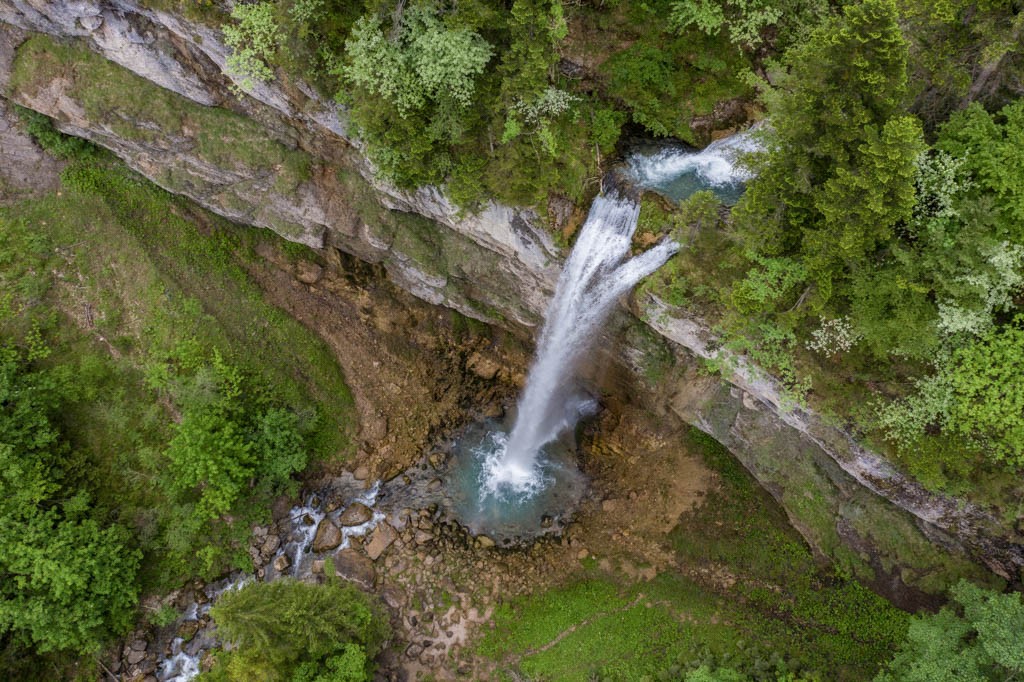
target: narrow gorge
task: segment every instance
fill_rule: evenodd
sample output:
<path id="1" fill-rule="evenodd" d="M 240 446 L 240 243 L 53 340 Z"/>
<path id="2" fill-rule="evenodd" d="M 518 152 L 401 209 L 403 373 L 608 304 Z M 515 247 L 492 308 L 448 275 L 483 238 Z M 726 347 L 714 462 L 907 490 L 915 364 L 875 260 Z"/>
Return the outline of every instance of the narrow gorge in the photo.
<path id="1" fill-rule="evenodd" d="M 557 587 L 559 566 L 602 562 L 600 544 L 614 541 L 644 558 L 628 569 L 638 576 L 680 564 L 631 526 L 676 528 L 680 512 L 698 508 L 715 475 L 692 458 L 661 455 L 694 435 L 691 425 L 724 446 L 781 509 L 812 552 L 815 564 L 856 579 L 901 608 L 937 607 L 958 578 L 1018 588 L 1024 574 L 1024 528 L 1019 515 L 976 498 L 935 491 L 874 450 L 853 423 L 822 414 L 742 351 L 730 346 L 698 309 L 672 303 L 652 288 L 628 289 L 672 255 L 674 244 L 632 241 L 649 252 L 620 267 L 636 268 L 598 302 L 575 299 L 584 308 L 562 311 L 564 329 L 549 321 L 556 363 L 577 364 L 583 382 L 599 404 L 575 431 L 588 481 L 581 519 L 561 538 L 547 535 L 520 555 L 493 546 L 501 533 L 466 539 L 436 494 L 453 440 L 470 422 L 505 418 L 524 382 L 544 316 L 576 235 L 585 240 L 589 223 L 622 208 L 605 194 L 590 204 L 552 194 L 545 212 L 487 200 L 474 208 L 461 207 L 439 186 L 399 189 L 375 170 L 345 108 L 300 79 L 284 75 L 262 83 L 226 76 L 230 52 L 221 30 L 168 4 L 123 0 L 0 0 L 0 186 L 14 199 L 57 190 L 62 163 L 41 154 L 22 128 L 15 107 L 46 115 L 61 133 L 93 142 L 155 185 L 239 226 L 265 229 L 312 251 L 295 266 L 284 246 L 259 246 L 251 274 L 268 300 L 317 333 L 338 357 L 355 397 L 357 459 L 348 470 L 328 467 L 306 485 L 306 506 L 274 509 L 278 532 L 261 527 L 252 545 L 261 577 L 295 573 L 303 555 L 312 556 L 302 575 L 324 575 L 324 551 L 341 551 L 328 569 L 372 589 L 375 582 L 389 607 L 418 614 L 401 622 L 404 651 L 414 650 L 406 671 L 439 671 L 445 655 L 460 662 L 451 669 L 476 680 L 495 672 L 461 667 L 470 629 L 505 609 L 489 583 L 510 584 L 511 594 L 530 594 L 527 583 Z M 617 173 L 677 200 L 661 182 L 697 168 L 712 176 L 738 172 L 720 156 L 755 149 L 743 134 L 760 115 L 753 110 L 710 117 L 706 156 L 638 143 L 622 149 Z M 499 464 L 497 480 L 516 483 L 532 475 L 532 454 L 566 428 L 561 410 L 570 388 L 542 355 L 537 366 L 539 388 L 528 382 L 517 415 L 544 433 L 512 432 L 507 446 L 526 453 Z M 159 679 L 190 679 L 202 657 L 181 654 L 188 641 L 178 638 Z M 648 505 L 650 490 L 674 471 L 690 478 Z M 438 597 L 432 605 L 411 602 L 425 580 Z M 428 542 L 445 542 L 445 569 L 435 566 Z M 603 330 L 582 318 L 615 305 Z M 356 524 L 338 519 L 357 503 L 370 515 Z M 460 337 L 443 319 L 468 319 L 472 334 Z M 704 578 L 725 585 L 735 578 L 708 567 Z M 627 257 L 636 212 L 615 258 Z M 409 556 L 383 554 L 396 541 L 409 547 Z M 319 529 L 333 524 L 338 534 L 332 547 Z M 420 573 L 404 574 L 405 564 L 429 561 Z M 466 610 L 476 588 L 489 595 Z M 575 344 L 594 349 L 577 363 Z M 383 405 L 408 402 L 390 416 Z M 500 559 L 479 557 L 485 551 L 506 552 Z M 610 601 L 609 608 L 633 609 L 633 604 Z M 416 643 L 433 628 L 430 645 Z M 657 600 L 638 592 L 637 603 Z"/>

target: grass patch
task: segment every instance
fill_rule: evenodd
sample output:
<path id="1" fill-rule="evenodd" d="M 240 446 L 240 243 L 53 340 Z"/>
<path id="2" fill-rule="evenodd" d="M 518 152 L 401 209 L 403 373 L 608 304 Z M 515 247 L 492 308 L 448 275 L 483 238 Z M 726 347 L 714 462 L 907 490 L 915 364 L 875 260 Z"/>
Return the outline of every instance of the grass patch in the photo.
<path id="1" fill-rule="evenodd" d="M 198 105 L 101 57 L 83 46 L 61 43 L 46 35 L 35 35 L 20 46 L 12 70 L 10 90 L 31 98 L 56 80 L 67 80 L 67 94 L 80 103 L 90 121 L 108 126 L 116 135 L 140 142 L 161 143 L 169 139 L 218 169 L 264 169 L 275 174 L 274 187 L 285 192 L 310 178 L 310 158 L 291 144 L 269 138 L 267 129 L 249 118 L 221 108 Z"/>
<path id="2" fill-rule="evenodd" d="M 46 362 L 74 366 L 87 398 L 68 405 L 61 426 L 75 448 L 87 454 L 89 486 L 98 509 L 132 527 L 146 556 L 141 577 L 143 590 L 166 589 L 199 569 L 197 560 L 173 562 L 167 555 L 179 509 L 166 489 L 166 449 L 183 405 L 176 401 L 182 396 L 203 396 L 207 370 L 200 368 L 177 393 L 154 389 L 154 371 L 182 356 L 182 348 L 201 349 L 202 357 L 214 350 L 246 376 L 253 391 L 244 399 L 271 400 L 301 420 L 312 461 L 344 458 L 351 453 L 355 418 L 352 398 L 331 351 L 305 327 L 267 303 L 242 266 L 258 240 L 274 238 L 269 233 L 240 228 L 198 210 L 107 160 L 74 161 L 65 173 L 62 191 L 0 209 L 5 257 L 0 258 L 0 280 L 14 314 L 0 330 L 6 338 L 21 338 L 38 327 L 54 351 Z M 219 521 L 205 542 L 219 551 L 207 568 L 213 572 L 249 561 L 244 551 L 250 523 L 267 517 L 270 499 L 254 498 L 242 502 L 227 521 Z"/>
<path id="3" fill-rule="evenodd" d="M 711 566 L 736 579 L 732 586 L 701 584 L 683 574 L 666 571 L 649 583 L 628 584 L 618 575 L 601 571 L 591 562 L 568 585 L 504 604 L 494 612 L 495 627 L 478 643 L 478 652 L 537 680 L 676 680 L 702 664 L 731 667 L 757 680 L 774 680 L 791 672 L 812 679 L 869 680 L 902 640 L 908 616 L 857 583 L 821 570 L 782 512 L 723 446 L 694 429 L 682 445 L 702 454 L 707 464 L 718 473 L 720 484 L 700 508 L 689 514 L 669 538 L 683 566 Z"/>

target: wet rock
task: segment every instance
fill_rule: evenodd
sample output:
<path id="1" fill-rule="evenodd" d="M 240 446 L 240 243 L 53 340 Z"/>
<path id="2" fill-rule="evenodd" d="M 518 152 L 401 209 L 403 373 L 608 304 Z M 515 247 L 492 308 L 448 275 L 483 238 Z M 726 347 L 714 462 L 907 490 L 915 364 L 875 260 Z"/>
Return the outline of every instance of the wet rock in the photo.
<path id="1" fill-rule="evenodd" d="M 312 547 L 314 552 L 321 553 L 336 548 L 342 543 L 343 537 L 341 531 L 335 523 L 329 519 L 324 518 L 321 522 L 316 532 Z"/>
<path id="2" fill-rule="evenodd" d="M 495 419 L 499 419 L 503 417 L 505 413 L 505 409 L 500 403 L 492 402 L 485 406 L 482 413 L 484 417 Z"/>
<path id="3" fill-rule="evenodd" d="M 363 465 L 357 467 L 353 473 L 354 480 L 362 481 L 366 480 L 369 476 L 369 470 L 367 466 Z"/>
<path id="4" fill-rule="evenodd" d="M 474 352 L 467 361 L 467 368 L 480 378 L 489 381 L 494 379 L 501 368 L 500 364 L 493 360 L 484 356 L 477 352 Z"/>
<path id="5" fill-rule="evenodd" d="M 397 531 L 388 523 L 382 521 L 374 530 L 371 535 L 370 540 L 365 549 L 368 557 L 375 562 L 385 550 L 397 539 L 398 535 Z"/>
<path id="6" fill-rule="evenodd" d="M 275 534 L 271 535 L 268 535 L 261 546 L 260 551 L 264 556 L 268 557 L 274 554 L 280 546 L 281 542 L 280 537 Z"/>
<path id="7" fill-rule="evenodd" d="M 288 569 L 291 565 L 291 561 L 287 555 L 282 554 L 275 558 L 273 563 L 273 567 L 277 572 L 282 573 Z"/>
<path id="8" fill-rule="evenodd" d="M 147 676 L 155 672 L 157 667 L 156 658 L 155 654 L 151 654 L 143 660 L 140 666 L 141 673 Z"/>
<path id="9" fill-rule="evenodd" d="M 321 559 L 317 559 L 312 562 L 311 567 L 311 573 L 314 575 L 323 575 L 325 571 L 325 560 Z"/>
<path id="10" fill-rule="evenodd" d="M 136 665 L 142 662 L 146 657 L 146 652 L 132 649 L 127 653 L 126 660 L 129 665 Z"/>
<path id="11" fill-rule="evenodd" d="M 193 638 L 200 628 L 200 623 L 196 620 L 188 620 L 190 621 L 185 621 L 178 627 L 177 636 L 181 638 L 186 642 L 190 641 Z"/>
<path id="12" fill-rule="evenodd" d="M 496 544 L 494 540 L 489 537 L 485 535 L 479 535 L 476 539 L 477 545 L 482 548 L 487 549 L 494 547 Z"/>
<path id="13" fill-rule="evenodd" d="M 334 558 L 335 574 L 342 578 L 354 582 L 367 589 L 372 588 L 376 577 L 376 573 L 373 562 L 367 557 L 352 549 L 346 549 L 337 553 Z"/>
<path id="14" fill-rule="evenodd" d="M 297 263 L 296 268 L 296 278 L 301 282 L 305 284 L 310 285 L 317 283 L 323 276 L 323 269 L 321 265 L 303 260 Z"/>
<path id="15" fill-rule="evenodd" d="M 434 478 L 428 483 L 427 488 L 427 492 L 434 492 L 438 490 L 442 487 L 443 483 L 439 478 Z"/>
<path id="16" fill-rule="evenodd" d="M 148 645 L 146 641 L 142 639 L 136 639 L 130 644 L 130 649 L 134 651 L 145 651 Z"/>
<path id="17" fill-rule="evenodd" d="M 361 525 L 371 520 L 373 516 L 373 511 L 365 505 L 356 501 L 342 512 L 338 519 L 338 523 L 343 526 L 356 526 Z"/>

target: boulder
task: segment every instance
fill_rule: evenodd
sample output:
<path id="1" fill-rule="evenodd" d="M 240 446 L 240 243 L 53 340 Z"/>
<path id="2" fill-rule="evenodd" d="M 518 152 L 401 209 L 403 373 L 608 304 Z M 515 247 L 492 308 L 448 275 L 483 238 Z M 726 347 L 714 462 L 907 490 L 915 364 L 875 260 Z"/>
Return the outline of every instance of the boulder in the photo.
<path id="1" fill-rule="evenodd" d="M 273 563 L 273 567 L 277 572 L 282 573 L 288 569 L 291 565 L 291 561 L 287 555 L 282 554 L 275 558 Z"/>
<path id="2" fill-rule="evenodd" d="M 315 535 L 312 548 L 314 552 L 321 553 L 338 547 L 343 542 L 343 536 L 341 531 L 337 525 L 329 519 L 324 518 L 320 523 Z"/>
<path id="3" fill-rule="evenodd" d="M 375 569 L 372 560 L 352 549 L 345 549 L 336 554 L 333 561 L 336 575 L 344 579 L 352 581 L 366 589 L 372 589 L 376 576 Z"/>
<path id="4" fill-rule="evenodd" d="M 181 638 L 186 642 L 190 641 L 196 634 L 200 627 L 199 621 L 195 620 L 189 620 L 181 623 L 177 632 L 177 636 Z"/>
<path id="5" fill-rule="evenodd" d="M 406 601 L 404 592 L 399 588 L 395 586 L 387 586 L 381 592 L 381 596 L 385 603 L 391 608 L 397 611 L 401 609 L 405 604 Z"/>
<path id="6" fill-rule="evenodd" d="M 262 544 L 260 550 L 263 555 L 267 557 L 271 556 L 279 547 L 281 543 L 280 537 L 275 534 L 268 535 Z"/>
<path id="7" fill-rule="evenodd" d="M 371 520 L 373 516 L 373 510 L 361 503 L 355 502 L 345 509 L 338 518 L 338 523 L 342 526 L 348 527 L 361 525 Z"/>
<path id="8" fill-rule="evenodd" d="M 366 546 L 366 553 L 371 560 L 376 561 L 380 556 L 398 537 L 398 533 L 390 524 L 383 522 L 378 525 L 372 533 L 369 542 Z"/>

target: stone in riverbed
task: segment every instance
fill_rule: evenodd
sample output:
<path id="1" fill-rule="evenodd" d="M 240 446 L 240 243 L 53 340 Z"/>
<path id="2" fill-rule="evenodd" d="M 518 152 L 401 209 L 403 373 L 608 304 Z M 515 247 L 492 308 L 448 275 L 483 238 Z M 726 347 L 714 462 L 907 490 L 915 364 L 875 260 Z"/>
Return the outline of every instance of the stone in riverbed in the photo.
<path id="1" fill-rule="evenodd" d="M 195 635 L 200 628 L 200 623 L 196 620 L 183 621 L 177 630 L 177 636 L 181 638 L 186 642 L 190 641 Z"/>
<path id="2" fill-rule="evenodd" d="M 291 562 L 288 556 L 284 554 L 282 554 L 275 558 L 273 563 L 273 567 L 277 572 L 281 573 L 290 568 Z"/>
<path id="3" fill-rule="evenodd" d="M 489 537 L 485 535 L 479 535 L 476 539 L 478 546 L 485 549 L 494 547 L 496 544 L 494 540 Z"/>
<path id="4" fill-rule="evenodd" d="M 373 587 L 376 575 L 373 563 L 369 558 L 352 549 L 345 549 L 336 554 L 333 561 L 336 575 L 344 579 L 352 581 L 365 588 L 369 589 Z"/>
<path id="5" fill-rule="evenodd" d="M 263 555 L 269 557 L 275 553 L 281 544 L 280 538 L 277 534 L 272 534 L 267 536 L 261 546 L 260 551 Z"/>
<path id="6" fill-rule="evenodd" d="M 339 517 L 338 522 L 340 525 L 348 527 L 361 525 L 371 520 L 373 516 L 373 511 L 365 505 L 359 502 L 355 502 L 345 509 Z"/>
<path id="7" fill-rule="evenodd" d="M 366 547 L 366 553 L 370 559 L 376 561 L 385 550 L 397 539 L 398 535 L 397 531 L 389 524 L 385 522 L 378 525 L 374 530 Z"/>
<path id="8" fill-rule="evenodd" d="M 314 552 L 321 553 L 336 548 L 342 543 L 343 537 L 341 531 L 335 523 L 329 519 L 324 518 L 321 522 L 318 528 L 314 539 L 312 548 Z"/>

